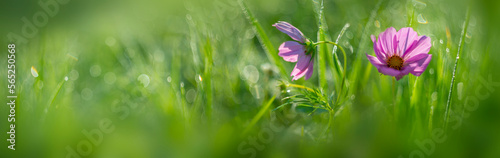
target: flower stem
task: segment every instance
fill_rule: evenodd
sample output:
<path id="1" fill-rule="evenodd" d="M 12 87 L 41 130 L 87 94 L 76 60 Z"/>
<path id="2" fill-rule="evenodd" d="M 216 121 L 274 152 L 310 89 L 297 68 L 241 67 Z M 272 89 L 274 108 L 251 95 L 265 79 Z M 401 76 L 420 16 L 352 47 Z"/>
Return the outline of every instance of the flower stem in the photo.
<path id="1" fill-rule="evenodd" d="M 394 119 L 395 121 L 397 117 L 396 110 L 397 112 L 396 107 L 396 81 L 395 77 L 392 77 L 392 90 L 393 98 L 392 96 L 393 100 L 393 107 Z"/>
<path id="2" fill-rule="evenodd" d="M 313 46 L 317 46 L 316 45 L 325 43 L 334 45 L 338 47 L 341 51 L 343 54 L 344 59 L 343 68 L 343 74 L 342 81 L 339 93 L 337 96 L 336 102 L 335 103 L 333 107 L 337 107 L 335 106 L 339 103 L 340 97 L 342 94 L 343 88 L 345 83 L 346 73 L 346 54 L 344 50 L 341 46 L 334 42 L 328 41 L 320 41 L 318 42 L 313 44 Z"/>

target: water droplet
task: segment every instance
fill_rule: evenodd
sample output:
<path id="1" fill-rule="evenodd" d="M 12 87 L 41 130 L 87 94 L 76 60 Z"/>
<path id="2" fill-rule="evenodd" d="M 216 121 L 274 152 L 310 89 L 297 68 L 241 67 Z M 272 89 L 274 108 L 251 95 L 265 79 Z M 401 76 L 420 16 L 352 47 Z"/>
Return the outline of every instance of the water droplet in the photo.
<path id="1" fill-rule="evenodd" d="M 431 96 L 432 100 L 432 101 L 436 101 L 437 99 L 438 92 L 437 94 L 437 92 L 433 92 Z"/>
<path id="2" fill-rule="evenodd" d="M 88 100 L 92 99 L 93 95 L 93 94 L 92 90 L 88 88 L 84 88 L 81 92 L 81 95 L 82 99 L 87 100 Z"/>
<path id="3" fill-rule="evenodd" d="M 375 27 L 380 28 L 380 22 L 377 20 L 376 19 L 374 23 Z"/>
<path id="4" fill-rule="evenodd" d="M 459 56 L 457 56 L 456 59 L 459 59 Z"/>
<path id="5" fill-rule="evenodd" d="M 426 3 L 416 0 L 414 0 L 413 3 L 413 4 L 415 7 L 415 8 L 419 9 L 423 9 L 427 6 Z"/>
<path id="6" fill-rule="evenodd" d="M 114 73 L 113 72 L 109 72 L 105 74 L 104 77 L 104 81 L 108 84 L 112 84 L 116 81 L 116 77 Z"/>
<path id="7" fill-rule="evenodd" d="M 440 44 L 443 44 L 444 42 L 441 38 L 440 40 Z"/>
<path id="8" fill-rule="evenodd" d="M 353 100 L 355 99 L 355 95 L 351 95 L 350 99 Z"/>
<path id="9" fill-rule="evenodd" d="M 66 75 L 64 78 L 65 81 L 68 81 L 68 77 Z"/>
<path id="10" fill-rule="evenodd" d="M 93 65 L 90 69 L 90 73 L 92 77 L 96 77 L 100 76 L 101 72 L 101 69 L 99 65 Z"/>
<path id="11" fill-rule="evenodd" d="M 203 80 L 204 79 L 200 76 L 202 75 L 198 75 L 198 81 L 202 82 Z"/>
<path id="12" fill-rule="evenodd" d="M 446 48 L 446 52 L 449 53 L 450 52 L 449 48 Z"/>
<path id="13" fill-rule="evenodd" d="M 422 24 L 428 24 L 428 22 L 422 14 L 419 14 L 417 17 L 417 21 Z"/>
<path id="14" fill-rule="evenodd" d="M 34 76 L 32 77 L 36 77 L 35 78 L 39 76 L 38 72 L 34 67 L 33 65 L 31 68 L 31 74 Z"/>
<path id="15" fill-rule="evenodd" d="M 77 70 L 72 70 L 69 75 L 69 78 L 74 81 L 75 80 L 77 80 L 79 78 L 79 74 Z"/>
<path id="16" fill-rule="evenodd" d="M 149 76 L 145 74 L 142 74 L 138 76 L 137 80 L 145 87 L 147 87 L 149 85 L 150 81 L 150 80 Z"/>
<path id="17" fill-rule="evenodd" d="M 167 81 L 170 83 L 172 79 L 171 79 L 170 75 L 168 78 L 167 76 Z"/>
<path id="18" fill-rule="evenodd" d="M 110 47 L 114 45 L 115 45 L 116 41 L 116 39 L 110 36 L 111 37 L 107 37 L 105 41 L 106 45 L 110 46 Z"/>
<path id="19" fill-rule="evenodd" d="M 184 83 L 182 81 L 180 84 L 181 89 L 182 88 L 184 87 Z"/>
<path id="20" fill-rule="evenodd" d="M 434 74 L 434 69 L 432 67 L 429 71 L 430 74 Z"/>
<path id="21" fill-rule="evenodd" d="M 462 95 L 463 87 L 463 82 L 461 82 L 457 84 L 457 89 L 458 99 L 461 100 L 462 100 L 463 93 Z"/>

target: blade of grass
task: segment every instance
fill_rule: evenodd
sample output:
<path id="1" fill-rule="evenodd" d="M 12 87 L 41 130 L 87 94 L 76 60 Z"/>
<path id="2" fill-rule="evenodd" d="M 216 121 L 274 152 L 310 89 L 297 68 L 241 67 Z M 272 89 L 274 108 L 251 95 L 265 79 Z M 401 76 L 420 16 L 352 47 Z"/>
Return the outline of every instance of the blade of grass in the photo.
<path id="1" fill-rule="evenodd" d="M 276 96 L 274 96 L 263 106 L 262 107 L 262 108 L 254 117 L 251 121 L 250 123 L 245 129 L 243 133 L 244 136 L 260 119 L 268 110 L 270 106 L 273 102 L 275 100 Z"/>
<path id="2" fill-rule="evenodd" d="M 212 115 L 212 104 L 213 100 L 212 91 L 212 79 L 211 81 L 212 73 L 212 68 L 213 60 L 212 56 L 213 51 L 211 43 L 209 38 L 207 38 L 206 43 L 204 47 L 205 58 L 205 62 L 204 77 L 203 77 L 205 84 L 206 100 L 205 113 L 209 122 L 211 121 Z"/>
<path id="3" fill-rule="evenodd" d="M 333 47 L 333 50 L 329 57 L 329 64 L 334 68 L 331 68 L 332 72 L 332 76 L 334 74 L 336 74 L 337 78 L 337 82 L 341 77 L 340 77 L 342 74 L 342 70 L 343 68 L 338 58 L 337 53 L 337 48 L 338 48 L 335 44 Z M 336 43 L 338 44 L 340 39 L 344 34 L 346 31 L 350 26 L 350 24 L 348 23 L 346 23 L 340 32 L 335 42 Z"/>
<path id="4" fill-rule="evenodd" d="M 328 49 L 328 45 L 323 43 L 318 45 L 317 54 L 318 75 L 319 83 L 319 87 L 323 89 L 328 89 L 327 85 L 326 74 L 326 61 L 327 57 L 326 56 Z M 317 40 L 320 41 L 327 41 L 326 37 L 325 33 L 326 34 L 325 30 L 327 30 L 326 21 L 325 23 L 323 12 L 324 7 L 324 3 L 323 0 L 319 1 L 317 0 L 313 0 L 313 3 L 315 10 L 317 18 L 318 25 Z"/>
<path id="5" fill-rule="evenodd" d="M 449 111 L 451 107 L 452 99 L 451 100 L 452 97 L 455 80 L 457 67 L 459 61 L 460 55 L 463 49 L 464 42 L 466 37 L 465 38 L 469 24 L 470 16 L 470 7 L 469 7 L 466 12 L 466 20 L 464 21 L 462 33 L 459 45 L 454 66 L 452 78 L 447 101 L 445 115 L 445 130 L 446 130 L 448 123 L 449 115 Z"/>
<path id="6" fill-rule="evenodd" d="M 241 0 L 238 1 L 244 13 L 249 21 L 252 25 L 255 32 L 263 48 L 266 52 L 266 54 L 269 60 L 276 66 L 277 66 L 280 71 L 283 78 L 288 78 L 288 76 L 285 68 L 281 62 L 280 58 L 276 52 L 276 50 L 269 39 L 267 35 L 263 29 L 261 25 L 254 16 L 252 12 L 248 9 L 247 5 Z"/>

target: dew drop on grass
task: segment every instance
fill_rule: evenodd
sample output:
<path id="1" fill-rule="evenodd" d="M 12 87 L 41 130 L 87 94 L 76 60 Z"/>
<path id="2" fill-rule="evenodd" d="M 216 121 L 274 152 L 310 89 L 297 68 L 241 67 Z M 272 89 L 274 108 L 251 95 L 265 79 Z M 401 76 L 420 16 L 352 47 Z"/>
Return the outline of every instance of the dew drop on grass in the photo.
<path id="1" fill-rule="evenodd" d="M 101 75 L 101 69 L 99 65 L 93 65 L 90 69 L 90 73 L 92 77 L 97 77 Z"/>
<path id="2" fill-rule="evenodd" d="M 434 74 L 434 69 L 432 67 L 429 71 L 430 74 Z"/>
<path id="3" fill-rule="evenodd" d="M 145 87 L 147 87 L 149 85 L 150 81 L 150 80 L 149 76 L 145 74 L 142 74 L 138 76 L 137 80 Z"/>
<path id="4" fill-rule="evenodd" d="M 184 83 L 182 81 L 180 84 L 181 89 L 182 88 L 184 87 Z"/>
<path id="5" fill-rule="evenodd" d="M 417 21 L 422 24 L 427 24 L 428 22 L 422 14 L 419 14 L 417 17 Z"/>
<path id="6" fill-rule="evenodd" d="M 34 67 L 33 65 L 31 68 L 31 74 L 34 76 L 32 77 L 36 77 L 35 78 L 39 76 L 37 71 Z"/>
<path id="7" fill-rule="evenodd" d="M 414 4 L 415 8 L 420 9 L 424 9 L 427 5 L 427 4 L 418 0 L 413 0 L 413 6 Z"/>
<path id="8" fill-rule="evenodd" d="M 440 44 L 443 44 L 444 43 L 442 39 L 440 39 Z"/>
<path id="9" fill-rule="evenodd" d="M 88 100 L 92 99 L 93 95 L 93 94 L 92 90 L 88 88 L 84 88 L 81 92 L 81 95 L 82 99 L 87 100 Z"/>
<path id="10" fill-rule="evenodd" d="M 431 96 L 432 100 L 432 101 L 436 101 L 437 99 L 437 95 L 438 93 L 437 92 L 433 92 Z"/>
<path id="11" fill-rule="evenodd" d="M 66 75 L 64 78 L 65 81 L 68 81 L 68 77 Z"/>
<path id="12" fill-rule="evenodd" d="M 203 81 L 203 77 L 202 79 L 201 75 L 198 75 L 198 81 L 201 82 Z"/>
<path id="13" fill-rule="evenodd" d="M 461 100 L 462 100 L 463 93 L 462 95 L 463 87 L 463 82 L 459 82 L 461 83 L 458 83 L 457 88 L 458 99 Z"/>
<path id="14" fill-rule="evenodd" d="M 169 82 L 170 83 L 172 79 L 171 79 L 170 75 L 168 78 L 167 76 L 167 82 Z"/>
<path id="15" fill-rule="evenodd" d="M 449 53 L 450 52 L 449 48 L 446 48 L 446 52 Z"/>
<path id="16" fill-rule="evenodd" d="M 105 74 L 104 77 L 104 81 L 108 84 L 112 84 L 116 81 L 116 77 L 114 73 L 113 72 L 109 72 Z"/>

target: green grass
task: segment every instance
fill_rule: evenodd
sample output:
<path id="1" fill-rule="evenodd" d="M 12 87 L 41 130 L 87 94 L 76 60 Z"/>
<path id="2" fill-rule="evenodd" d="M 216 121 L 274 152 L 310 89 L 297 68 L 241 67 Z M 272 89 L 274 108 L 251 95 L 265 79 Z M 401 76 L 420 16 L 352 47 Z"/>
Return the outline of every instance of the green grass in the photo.
<path id="1" fill-rule="evenodd" d="M 500 73 L 494 71 L 500 60 L 498 40 L 498 2 L 484 0 L 478 1 L 412 1 L 381 0 L 377 1 L 347 0 L 333 1 L 311 0 L 273 1 L 216 0 L 162 1 L 72 1 L 60 8 L 60 12 L 54 17 L 26 44 L 17 44 L 17 66 L 16 151 L 8 151 L 5 140 L 0 152 L 7 157 L 66 157 L 66 146 L 76 149 L 78 143 L 88 139 L 81 131 L 99 129 L 101 120 L 110 119 L 115 128 L 113 132 L 103 135 L 101 144 L 92 146 L 91 157 L 250 157 L 254 150 L 257 157 L 409 157 L 412 151 L 422 151 L 417 142 L 431 139 L 436 129 L 445 129 L 446 140 L 435 144 L 435 151 L 424 157 L 498 157 L 500 109 L 498 87 L 494 84 L 487 85 L 481 80 L 499 82 Z M 377 35 L 389 27 L 412 27 L 421 35 L 428 35 L 432 41 L 432 60 L 427 69 L 420 77 L 409 75 L 393 83 L 393 77 L 382 75 L 366 59 L 365 54 L 374 55 L 370 34 Z M 279 21 L 287 21 L 301 30 L 310 40 L 335 42 L 338 46 L 318 44 L 313 77 L 308 80 L 291 81 L 290 73 L 295 63 L 283 61 L 278 55 L 277 46 L 292 39 L 271 25 Z M 2 44 L 10 43 L 5 35 L 9 32 L 19 33 L 23 26 L 22 16 L 31 17 L 41 8 L 34 2 L 14 2 L 0 6 L 2 21 L 9 22 L 1 26 Z M 7 116 L 10 109 L 6 106 L 0 106 L 0 117 Z M 4 119 L 0 125 L 0 131 L 8 131 L 8 122 Z M 31 73 L 32 66 L 38 70 L 39 76 L 35 78 Z M 100 74 L 91 73 L 91 67 L 100 67 Z M 144 74 L 150 84 L 144 85 Z M 0 65 L 6 65 L 6 60 L 1 60 Z M 0 69 L 1 74 L 6 74 L 6 69 Z"/>

